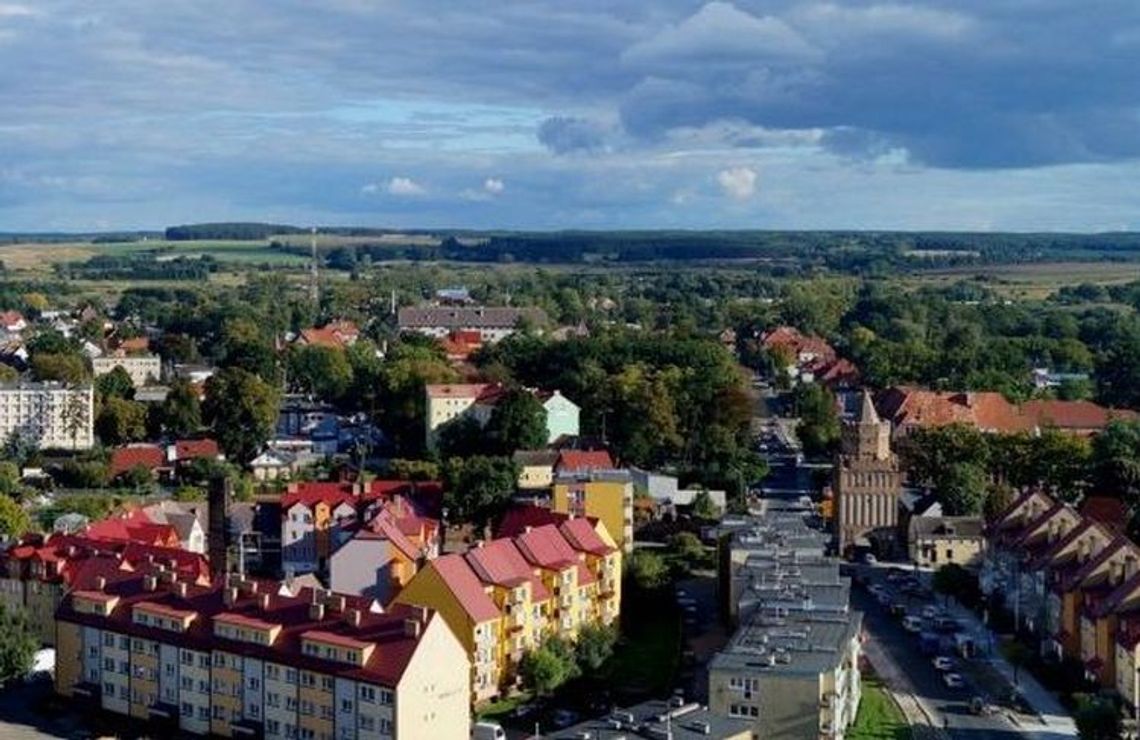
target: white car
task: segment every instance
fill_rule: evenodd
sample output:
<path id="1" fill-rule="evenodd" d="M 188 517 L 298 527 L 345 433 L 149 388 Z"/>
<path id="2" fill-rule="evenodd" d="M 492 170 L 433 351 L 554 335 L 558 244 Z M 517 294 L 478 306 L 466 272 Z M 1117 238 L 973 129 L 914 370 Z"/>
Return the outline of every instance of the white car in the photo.
<path id="1" fill-rule="evenodd" d="M 922 612 L 922 616 L 927 619 L 933 619 L 937 616 L 939 612 L 938 608 L 932 605 L 928 605 L 923 607 Z"/>
<path id="2" fill-rule="evenodd" d="M 964 685 L 964 680 L 960 674 L 954 673 L 947 673 L 943 675 L 943 680 L 947 687 L 954 689 L 962 688 Z"/>
<path id="3" fill-rule="evenodd" d="M 951 670 L 954 666 L 954 662 L 952 658 L 945 656 L 940 656 L 933 659 L 933 665 L 935 669 L 942 672 Z"/>

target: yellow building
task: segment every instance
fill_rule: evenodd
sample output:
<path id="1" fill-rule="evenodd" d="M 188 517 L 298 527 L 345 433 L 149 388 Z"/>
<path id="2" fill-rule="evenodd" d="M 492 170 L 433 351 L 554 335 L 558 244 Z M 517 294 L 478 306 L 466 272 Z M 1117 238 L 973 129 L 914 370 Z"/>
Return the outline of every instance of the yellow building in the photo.
<path id="1" fill-rule="evenodd" d="M 440 666 L 462 665 L 466 652 L 441 616 L 423 607 L 397 606 L 385 610 L 373 601 L 305 588 L 294 595 L 273 583 L 238 579 L 208 587 L 180 580 L 173 572 L 157 566 L 124 569 L 118 560 L 105 559 L 64 599 L 57 617 L 56 691 L 61 695 L 109 711 L 152 722 L 155 733 L 182 731 L 226 737 L 263 737 L 267 739 L 360 740 L 439 738 L 464 740 L 470 733 L 468 676 L 465 671 L 440 670 Z"/>
<path id="2" fill-rule="evenodd" d="M 432 561 L 419 572 L 397 597 L 396 602 L 430 607 L 444 617 L 468 652 L 473 703 L 479 703 L 512 690 L 518 681 L 517 668 L 523 656 L 552 634 L 573 640 L 582 626 L 590 623 L 616 624 L 620 614 L 621 553 L 607 537 L 603 538 L 586 519 L 566 519 L 562 523 L 526 528 L 516 536 L 478 544 L 465 554 L 450 554 Z"/>
<path id="3" fill-rule="evenodd" d="M 633 483 L 627 470 L 596 470 L 585 472 L 556 474 L 552 492 L 552 509 L 556 512 L 581 517 L 594 517 L 601 521 L 619 548 L 625 553 L 631 552 L 633 545 Z"/>
<path id="4" fill-rule="evenodd" d="M 911 561 L 925 567 L 937 568 L 948 563 L 970 568 L 980 567 L 985 543 L 983 532 L 985 522 L 979 517 L 928 517 L 916 516 L 911 519 L 908 526 L 907 543 Z"/>

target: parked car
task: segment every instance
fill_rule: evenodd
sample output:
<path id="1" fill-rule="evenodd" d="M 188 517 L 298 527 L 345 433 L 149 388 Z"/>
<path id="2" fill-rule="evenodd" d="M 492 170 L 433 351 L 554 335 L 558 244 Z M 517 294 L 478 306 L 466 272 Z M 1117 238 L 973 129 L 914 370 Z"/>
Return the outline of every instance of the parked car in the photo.
<path id="1" fill-rule="evenodd" d="M 935 619 L 938 615 L 939 611 L 938 608 L 932 605 L 927 605 L 922 608 L 922 616 L 927 619 Z"/>
<path id="2" fill-rule="evenodd" d="M 973 696 L 970 701 L 970 711 L 976 715 L 990 715 L 996 713 L 997 709 L 987 698 L 980 696 Z"/>
<path id="3" fill-rule="evenodd" d="M 505 740 L 506 736 L 502 727 L 497 722 L 483 721 L 475 723 L 472 727 L 471 736 L 472 740 Z"/>
<path id="4" fill-rule="evenodd" d="M 903 626 L 906 631 L 916 633 L 920 632 L 922 628 L 922 621 L 920 617 L 913 615 L 909 615 L 903 618 Z"/>
<path id="5" fill-rule="evenodd" d="M 579 719 L 579 715 L 571 710 L 560 709 L 555 711 L 551 715 L 550 722 L 555 729 L 563 729 L 576 723 Z"/>
<path id="6" fill-rule="evenodd" d="M 954 663 L 953 659 L 947 656 L 939 656 L 934 658 L 932 662 L 936 670 L 941 671 L 949 671 L 954 667 Z"/>
<path id="7" fill-rule="evenodd" d="M 965 685 L 963 677 L 957 673 L 947 673 L 943 675 L 943 681 L 948 688 L 956 689 L 961 688 Z"/>
<path id="8" fill-rule="evenodd" d="M 877 563 L 877 559 L 873 553 L 866 553 L 863 557 L 863 562 L 869 565 L 873 565 Z"/>

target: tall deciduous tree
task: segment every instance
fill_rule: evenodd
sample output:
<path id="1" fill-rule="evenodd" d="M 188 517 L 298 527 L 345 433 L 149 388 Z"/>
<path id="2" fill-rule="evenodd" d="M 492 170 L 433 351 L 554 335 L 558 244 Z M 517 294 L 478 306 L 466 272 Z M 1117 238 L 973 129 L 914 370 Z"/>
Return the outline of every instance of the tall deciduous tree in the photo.
<path id="1" fill-rule="evenodd" d="M 812 383 L 798 386 L 794 394 L 794 401 L 800 421 L 797 427 L 797 434 L 803 446 L 804 452 L 810 455 L 822 455 L 832 453 L 838 445 L 840 434 L 840 426 L 836 396 L 825 386 Z"/>
<path id="2" fill-rule="evenodd" d="M 547 412 L 533 393 L 521 388 L 513 388 L 506 391 L 495 406 L 485 429 L 485 434 L 498 454 L 508 455 L 519 449 L 534 449 L 545 445 L 547 441 Z"/>
<path id="3" fill-rule="evenodd" d="M 332 403 L 340 402 L 353 383 L 353 369 L 343 349 L 315 346 L 299 346 L 291 349 L 288 361 L 290 386 L 296 389 L 306 391 L 323 400 Z"/>
<path id="4" fill-rule="evenodd" d="M 116 366 L 112 371 L 95 379 L 95 392 L 103 398 L 114 398 L 129 399 L 133 398 L 135 389 L 129 373 L 121 366 Z"/>
<path id="5" fill-rule="evenodd" d="M 162 405 L 161 412 L 162 426 L 170 435 L 178 437 L 190 436 L 202 428 L 202 414 L 201 403 L 197 392 L 188 381 L 180 379 L 174 382 L 171 386 L 170 391 Z"/>
<path id="6" fill-rule="evenodd" d="M 442 465 L 442 475 L 445 487 L 444 500 L 449 523 L 470 522 L 481 528 L 486 526 L 506 508 L 516 487 L 519 468 L 510 458 L 475 456 L 468 458 L 450 458 Z"/>
<path id="7" fill-rule="evenodd" d="M 277 389 L 254 374 L 243 369 L 231 367 L 220 370 L 206 381 L 206 400 L 203 406 L 203 413 L 216 438 L 228 457 L 241 464 L 247 463 L 255 457 L 273 433 L 279 410 L 279 393 Z"/>
<path id="8" fill-rule="evenodd" d="M 118 397 L 113 397 L 105 399 L 95 422 L 95 430 L 104 445 L 115 446 L 144 439 L 146 435 L 146 426 L 147 410 L 145 404 L 128 400 Z"/>
<path id="9" fill-rule="evenodd" d="M 985 471 L 978 466 L 970 463 L 956 463 L 951 465 L 937 482 L 935 490 L 946 515 L 952 516 L 975 515 L 981 514 L 987 491 L 987 483 Z"/>
<path id="10" fill-rule="evenodd" d="M 36 652 L 40 645 L 37 631 L 24 610 L 0 605 L 0 683 L 4 683 L 27 675 L 32 668 Z"/>

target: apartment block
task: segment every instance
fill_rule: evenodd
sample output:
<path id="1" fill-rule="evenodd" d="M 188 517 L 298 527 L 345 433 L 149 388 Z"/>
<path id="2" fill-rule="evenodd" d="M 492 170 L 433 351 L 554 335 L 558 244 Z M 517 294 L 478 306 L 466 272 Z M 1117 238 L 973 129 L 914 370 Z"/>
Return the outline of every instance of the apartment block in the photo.
<path id="1" fill-rule="evenodd" d="M 131 379 L 133 385 L 138 388 L 154 383 L 161 379 L 161 358 L 156 355 L 120 355 L 114 355 L 92 358 L 92 367 L 95 378 L 110 373 L 116 368 L 122 368 Z"/>
<path id="2" fill-rule="evenodd" d="M 470 731 L 468 674 L 462 670 L 440 670 L 440 666 L 460 665 L 466 656 L 442 617 L 425 608 L 395 605 L 386 610 L 374 601 L 306 588 L 291 592 L 272 582 L 232 578 L 209 585 L 189 582 L 159 565 L 126 570 L 115 559 L 103 559 L 64 600 L 57 615 L 56 692 L 74 701 L 152 723 L 156 733 L 182 731 L 201 735 L 299 740 L 380 740 L 384 738 L 467 738 Z"/>
<path id="3" fill-rule="evenodd" d="M 469 418 L 484 426 L 488 423 L 496 405 L 507 390 L 501 383 L 476 383 L 472 384 L 430 384 L 425 387 L 425 439 L 428 446 L 433 447 L 437 443 L 439 433 L 444 426 L 456 420 Z M 556 390 L 528 389 L 542 405 L 546 415 L 546 428 L 547 444 L 565 436 L 576 436 L 579 432 L 579 407 Z"/>
<path id="4" fill-rule="evenodd" d="M 208 576 L 208 564 L 202 556 L 182 549 L 156 546 L 126 539 L 108 540 L 85 535 L 53 534 L 45 538 L 33 535 L 12 545 L 4 555 L 0 579 L 0 600 L 7 609 L 26 609 L 33 624 L 37 626 L 41 642 L 51 647 L 56 641 L 55 614 L 64 596 L 85 573 L 94 558 L 114 557 L 129 568 L 144 563 L 160 562 L 186 579 L 197 580 Z"/>
<path id="5" fill-rule="evenodd" d="M 552 490 L 551 506 L 554 511 L 579 517 L 592 517 L 601 520 L 619 548 L 627 554 L 633 551 L 633 484 L 631 474 L 625 470 L 591 470 L 570 473 L 563 470 L 556 473 Z"/>
<path id="6" fill-rule="evenodd" d="M 513 334 L 523 325 L 528 325 L 539 331 L 550 321 L 542 309 L 534 307 L 523 308 L 474 306 L 422 306 L 401 308 L 398 313 L 398 325 L 401 332 L 413 332 L 436 338 L 443 338 L 454 332 L 477 333 L 483 343 L 493 343 Z"/>
<path id="7" fill-rule="evenodd" d="M 94 443 L 93 424 L 93 391 L 91 386 L 72 388 L 55 382 L 21 383 L 0 385 L 0 438 L 7 439 L 15 435 L 33 443 L 42 449 L 90 449 Z"/>
<path id="8" fill-rule="evenodd" d="M 517 665 L 527 651 L 538 646 L 544 637 L 552 634 L 574 640 L 583 624 L 616 624 L 621 612 L 621 552 L 600 526 L 581 518 L 567 518 L 560 524 L 526 527 L 518 536 L 481 543 L 464 554 L 447 554 L 426 564 L 397 596 L 396 602 L 426 606 L 442 615 L 465 647 L 470 668 L 472 703 L 478 703 L 511 691 L 517 683 Z"/>
<path id="9" fill-rule="evenodd" d="M 788 740 L 824 738 L 841 739 L 855 718 L 861 698 L 860 654 L 862 614 L 849 608 L 850 579 L 839 574 L 839 560 L 824 555 L 830 536 L 810 525 L 803 511 L 772 510 L 763 516 L 725 523 L 721 535 L 721 580 L 728 602 L 726 610 L 737 627 L 728 644 L 708 665 L 709 712 L 724 718 L 750 721 L 754 737 Z"/>

